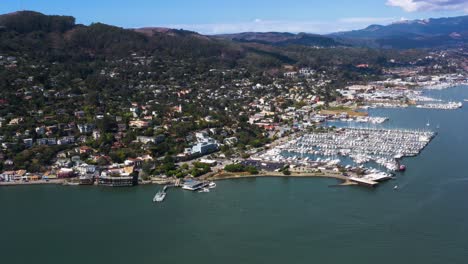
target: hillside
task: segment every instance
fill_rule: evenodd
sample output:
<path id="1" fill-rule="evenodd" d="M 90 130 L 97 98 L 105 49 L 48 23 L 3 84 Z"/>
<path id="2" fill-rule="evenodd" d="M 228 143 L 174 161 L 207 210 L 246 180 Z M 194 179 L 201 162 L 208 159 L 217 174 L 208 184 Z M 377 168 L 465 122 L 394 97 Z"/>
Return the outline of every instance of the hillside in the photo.
<path id="1" fill-rule="evenodd" d="M 243 32 L 245 33 L 231 34 L 217 35 L 216 37 L 235 41 L 240 42 L 246 42 L 266 44 L 278 46 L 296 45 L 313 46 L 326 47 L 339 46 L 344 45 L 329 37 L 313 34 L 302 33 L 296 34 L 291 33 L 271 32 L 262 33 L 258 32 Z"/>
<path id="2" fill-rule="evenodd" d="M 153 54 L 163 60 L 183 58 L 196 60 L 198 64 L 214 65 L 233 65 L 241 62 L 245 65 L 255 64 L 280 65 L 285 62 L 291 63 L 291 59 L 279 54 L 280 50 L 272 50 L 271 46 L 265 49 L 261 46 L 243 45 L 229 41 L 204 36 L 194 32 L 179 30 L 159 28 L 126 29 L 100 23 L 94 23 L 88 26 L 76 24 L 74 17 L 64 16 L 48 16 L 40 13 L 29 11 L 23 11 L 0 16 L 0 52 L 11 52 L 26 53 L 32 56 L 40 56 L 49 55 L 62 58 L 85 58 L 127 56 L 133 51 L 137 51 L 147 54 Z"/>

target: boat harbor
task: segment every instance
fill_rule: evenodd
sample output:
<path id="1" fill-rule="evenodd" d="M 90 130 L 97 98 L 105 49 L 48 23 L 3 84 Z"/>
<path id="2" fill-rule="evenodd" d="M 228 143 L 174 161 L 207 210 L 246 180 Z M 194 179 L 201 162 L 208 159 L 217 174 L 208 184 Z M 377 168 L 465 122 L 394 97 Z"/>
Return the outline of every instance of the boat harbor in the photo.
<path id="1" fill-rule="evenodd" d="M 401 158 L 417 156 L 430 142 L 436 136 L 435 132 L 416 130 L 397 130 L 354 128 L 343 128 L 339 129 L 330 129 L 326 131 L 305 134 L 258 155 L 252 158 L 261 162 L 286 163 L 295 171 L 309 171 L 313 169 L 341 171 L 345 175 L 349 176 L 350 180 L 363 185 L 374 186 L 379 182 L 390 179 L 395 171 L 406 171 L 406 166 L 401 163 Z M 371 164 L 376 165 L 381 169 L 369 167 Z"/>
<path id="2" fill-rule="evenodd" d="M 418 105 L 415 107 L 419 108 L 428 109 L 449 110 L 455 110 L 463 107 L 463 103 L 459 102 L 449 102 L 447 103 L 431 103 Z"/>

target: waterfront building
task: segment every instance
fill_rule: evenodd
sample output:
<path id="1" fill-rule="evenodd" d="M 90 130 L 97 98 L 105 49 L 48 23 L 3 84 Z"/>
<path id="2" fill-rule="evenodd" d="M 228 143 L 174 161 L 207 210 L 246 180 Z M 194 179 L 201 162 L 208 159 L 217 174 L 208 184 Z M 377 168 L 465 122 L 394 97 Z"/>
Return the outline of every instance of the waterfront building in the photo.
<path id="1" fill-rule="evenodd" d="M 126 175 L 110 176 L 105 176 L 101 175 L 98 179 L 99 186 L 100 185 L 114 187 L 128 187 L 136 185 L 137 180 L 135 176 Z"/>
<path id="2" fill-rule="evenodd" d="M 85 175 L 81 175 L 79 178 L 79 184 L 82 185 L 93 185 L 95 180 L 95 175 L 93 174 L 87 174 Z"/>
<path id="3" fill-rule="evenodd" d="M 0 174 L 0 176 L 4 181 L 9 182 L 14 181 L 15 179 L 16 174 L 17 176 L 16 171 L 4 171 L 4 172 Z"/>
<path id="4" fill-rule="evenodd" d="M 114 168 L 103 171 L 99 177 L 98 180 L 99 185 L 114 187 L 127 187 L 136 185 L 138 182 L 138 174 L 134 173 L 134 167 L 125 167 L 123 168 Z"/>
<path id="5" fill-rule="evenodd" d="M 195 180 L 186 180 L 182 186 L 182 189 L 193 191 L 195 191 L 203 188 L 207 186 L 208 184 L 208 183 Z"/>

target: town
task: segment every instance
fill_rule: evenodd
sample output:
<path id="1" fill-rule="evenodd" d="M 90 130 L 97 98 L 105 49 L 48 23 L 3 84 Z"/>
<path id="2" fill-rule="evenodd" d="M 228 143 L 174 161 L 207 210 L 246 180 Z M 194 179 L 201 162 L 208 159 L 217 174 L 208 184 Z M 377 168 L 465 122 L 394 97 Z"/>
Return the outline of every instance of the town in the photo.
<path id="1" fill-rule="evenodd" d="M 112 101 L 111 94 L 106 105 L 94 90 L 84 94 L 80 87 L 85 84 L 79 79 L 74 80 L 77 86 L 58 90 L 59 76 L 53 76 L 47 88 L 39 82 L 37 77 L 24 75 L 26 67 L 51 74 L 45 65 L 30 65 L 24 57 L 0 56 L 0 66 L 17 73 L 17 78 L 10 81 L 19 88 L 11 95 L 0 100 L 3 114 L 1 118 L 2 172 L 0 176 L 0 185 L 52 183 L 75 185 L 131 186 L 152 183 L 166 184 L 175 182 L 182 178 L 209 178 L 222 173 L 226 167 L 238 164 L 249 164 L 253 173 L 270 174 L 279 170 L 289 173 L 287 162 L 270 166 L 252 161 L 251 157 L 266 150 L 278 141 L 297 134 L 322 128 L 322 123 L 328 121 L 364 122 L 379 124 L 388 121 L 387 117 L 368 117 L 366 109 L 373 107 L 413 107 L 450 110 L 462 107 L 462 102 L 441 103 L 436 99 L 423 96 L 419 88 L 440 89 L 467 83 L 466 71 L 446 72 L 457 64 L 457 69 L 467 69 L 466 61 L 458 61 L 446 51 L 425 57 L 426 66 L 418 66 L 418 60 L 402 68 L 394 59 L 390 61 L 396 67 L 388 67 L 372 81 L 350 83 L 336 89 L 331 89 L 335 75 L 308 67 L 298 68 L 292 66 L 284 67 L 283 72 L 266 78 L 252 76 L 247 69 L 211 69 L 199 76 L 185 76 L 191 79 L 191 84 L 178 85 L 174 78 L 170 84 L 154 84 L 149 80 L 158 73 L 148 71 L 149 66 L 155 63 L 154 58 L 133 53 L 126 59 L 113 61 L 99 72 L 99 78 L 110 81 L 129 74 L 130 70 L 124 73 L 119 65 L 127 65 L 137 76 L 128 83 L 135 95 L 129 95 L 129 100 Z M 12 109 L 14 99 L 43 107 L 30 107 L 27 112 L 20 108 Z M 221 85 L 199 89 L 203 78 L 210 80 L 214 78 Z M 362 64 L 355 69 L 366 70 L 373 66 Z M 84 101 L 82 109 L 75 107 L 78 101 Z"/>
<path id="2" fill-rule="evenodd" d="M 271 163 L 257 160 L 262 154 L 302 137 L 316 133 L 334 133 L 345 121 L 349 126 L 358 123 L 374 128 L 390 121 L 389 117 L 368 115 L 371 108 L 422 108 L 431 111 L 455 111 L 463 106 L 462 102 L 446 101 L 428 96 L 422 89 L 442 89 L 467 84 L 468 52 L 465 46 L 427 49 L 373 49 L 310 36 L 317 43 L 299 47 L 226 40 L 222 37 L 208 37 L 192 31 L 154 28 L 126 29 L 95 22 L 87 26 L 75 23 L 75 18 L 70 16 L 50 16 L 35 12 L 23 11 L 2 16 L 0 22 L 0 87 L 0 185 L 41 184 L 128 186 L 154 183 L 158 184 L 181 185 L 187 180 L 207 181 L 241 175 L 295 174 L 293 165 L 286 162 Z M 323 174 L 344 177 L 357 169 L 336 164 Z M 380 160 L 372 156 L 364 159 Z"/>

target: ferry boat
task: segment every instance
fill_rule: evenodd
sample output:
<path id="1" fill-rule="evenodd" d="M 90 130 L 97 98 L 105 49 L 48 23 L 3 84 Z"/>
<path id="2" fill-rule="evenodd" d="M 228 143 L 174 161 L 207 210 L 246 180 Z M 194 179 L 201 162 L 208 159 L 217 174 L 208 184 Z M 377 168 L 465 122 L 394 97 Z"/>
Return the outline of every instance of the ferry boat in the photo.
<path id="1" fill-rule="evenodd" d="M 166 192 L 162 191 L 158 191 L 154 197 L 153 200 L 153 202 L 162 202 L 164 199 L 166 195 Z"/>

